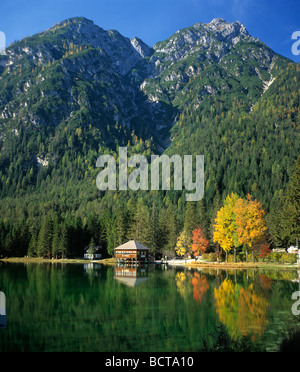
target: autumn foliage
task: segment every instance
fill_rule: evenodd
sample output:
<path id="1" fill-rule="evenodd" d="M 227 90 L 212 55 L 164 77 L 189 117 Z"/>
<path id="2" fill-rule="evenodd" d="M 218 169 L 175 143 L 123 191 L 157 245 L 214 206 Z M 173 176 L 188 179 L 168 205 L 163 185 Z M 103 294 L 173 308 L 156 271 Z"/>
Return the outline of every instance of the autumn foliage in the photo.
<path id="1" fill-rule="evenodd" d="M 263 243 L 260 248 L 260 253 L 259 257 L 262 258 L 264 258 L 271 254 L 272 250 L 271 252 L 270 245 L 267 243 Z"/>
<path id="2" fill-rule="evenodd" d="M 246 258 L 248 261 L 248 249 L 252 249 L 252 255 L 254 251 L 254 245 L 261 240 L 264 234 L 267 229 L 264 217 L 265 217 L 265 213 L 260 202 L 253 200 L 251 195 L 247 195 L 246 199 L 239 198 L 236 194 L 233 193 L 224 200 L 224 205 L 217 214 L 214 226 L 214 242 L 219 243 L 223 250 L 227 253 L 233 248 L 244 245 L 246 252 Z"/>
<path id="3" fill-rule="evenodd" d="M 229 333 L 233 339 L 237 339 L 243 336 L 249 335 L 253 341 L 257 336 L 261 336 L 264 332 L 268 324 L 267 315 L 268 315 L 269 303 L 263 296 L 256 294 L 252 284 L 246 288 L 241 287 L 237 284 L 235 284 L 229 279 L 225 279 L 219 287 L 214 289 L 214 296 L 216 304 L 216 310 L 220 320 L 227 328 Z"/>
<path id="4" fill-rule="evenodd" d="M 195 256 L 205 253 L 209 245 L 209 241 L 206 238 L 203 229 L 202 229 L 199 227 L 198 227 L 192 232 L 193 236 L 192 244 L 191 249 L 192 247 L 192 252 L 194 255 Z"/>

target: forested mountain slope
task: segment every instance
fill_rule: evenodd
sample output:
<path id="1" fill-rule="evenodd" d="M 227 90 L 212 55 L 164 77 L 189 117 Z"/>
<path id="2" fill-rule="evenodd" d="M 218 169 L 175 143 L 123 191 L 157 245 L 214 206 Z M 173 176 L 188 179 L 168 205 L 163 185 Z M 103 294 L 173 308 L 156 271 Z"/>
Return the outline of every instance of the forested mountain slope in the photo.
<path id="1" fill-rule="evenodd" d="M 83 247 L 92 240 L 111 252 L 114 246 L 131 237 L 136 237 L 136 231 L 143 231 L 141 239 L 159 253 L 165 246 L 172 247 L 190 212 L 183 193 L 177 192 L 115 192 L 100 193 L 95 184 L 97 174 L 96 159 L 104 153 L 116 154 L 119 146 L 128 146 L 129 154 L 144 154 L 149 158 L 151 154 L 194 154 L 205 155 L 205 199 L 193 206 L 195 223 L 202 221 L 210 232 L 213 218 L 224 197 L 233 191 L 242 196 L 250 193 L 261 201 L 267 211 L 271 211 L 277 199 L 284 194 L 299 151 L 299 113 L 300 73 L 299 66 L 278 55 L 263 43 L 251 36 L 240 22 L 229 23 L 218 18 L 207 24 L 198 24 L 180 31 L 151 48 L 137 38 L 131 40 L 114 31 L 106 31 L 84 18 L 75 18 L 59 23 L 49 30 L 14 43 L 7 50 L 7 56 L 0 56 L 0 221 L 1 227 L 0 254 L 9 255 L 23 254 L 81 256 Z M 135 229 L 138 222 L 143 223 L 143 228 Z"/>

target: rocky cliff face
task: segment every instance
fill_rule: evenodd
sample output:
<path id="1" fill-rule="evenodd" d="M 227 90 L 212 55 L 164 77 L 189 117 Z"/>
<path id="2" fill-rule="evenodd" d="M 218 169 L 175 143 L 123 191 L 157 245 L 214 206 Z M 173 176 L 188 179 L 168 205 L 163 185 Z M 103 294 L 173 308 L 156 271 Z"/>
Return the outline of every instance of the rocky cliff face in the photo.
<path id="1" fill-rule="evenodd" d="M 92 125 L 101 131 L 103 139 L 109 146 L 117 140 L 106 130 L 107 126 L 123 125 L 129 132 L 133 131 L 144 139 L 153 137 L 161 151 L 169 145 L 169 131 L 186 105 L 192 103 L 194 108 L 198 108 L 206 97 L 224 93 L 241 94 L 250 109 L 273 80 L 276 66 L 284 64 L 285 60 L 249 34 L 240 22 L 229 23 L 221 19 L 216 19 L 208 24 L 198 23 L 191 27 L 179 31 L 165 41 L 158 43 L 152 48 L 137 38 L 130 40 L 116 31 L 106 31 L 84 18 L 75 18 L 61 22 L 45 32 L 17 42 L 7 49 L 7 56 L 0 57 L 0 135 L 3 140 L 7 133 L 26 128 L 66 125 Z"/>
<path id="2" fill-rule="evenodd" d="M 259 97 L 258 92 L 263 92 L 263 87 L 273 79 L 272 72 L 277 64 L 285 63 L 283 58 L 277 55 L 263 43 L 251 36 L 243 25 L 239 22 L 229 23 L 222 19 L 214 19 L 211 23 L 207 24 L 198 23 L 186 29 L 180 30 L 165 41 L 159 43 L 154 46 L 154 52 L 150 58 L 142 60 L 138 65 L 140 89 L 155 103 L 164 100 L 173 105 L 182 107 L 182 102 L 186 102 L 187 95 L 194 100 L 197 108 L 205 96 L 230 91 L 243 91 L 250 107 Z"/>

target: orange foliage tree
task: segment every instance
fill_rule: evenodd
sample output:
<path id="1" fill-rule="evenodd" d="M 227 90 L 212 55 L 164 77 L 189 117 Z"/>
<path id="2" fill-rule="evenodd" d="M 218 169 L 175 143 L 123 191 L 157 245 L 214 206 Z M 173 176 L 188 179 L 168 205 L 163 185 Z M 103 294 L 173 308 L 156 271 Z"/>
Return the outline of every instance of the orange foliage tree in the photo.
<path id="1" fill-rule="evenodd" d="M 201 254 L 205 253 L 209 245 L 209 241 L 206 238 L 203 229 L 202 229 L 199 227 L 195 228 L 192 233 L 193 237 L 192 244 L 191 249 L 192 247 L 192 253 L 195 255 L 193 256 L 198 256 L 201 252 Z"/>

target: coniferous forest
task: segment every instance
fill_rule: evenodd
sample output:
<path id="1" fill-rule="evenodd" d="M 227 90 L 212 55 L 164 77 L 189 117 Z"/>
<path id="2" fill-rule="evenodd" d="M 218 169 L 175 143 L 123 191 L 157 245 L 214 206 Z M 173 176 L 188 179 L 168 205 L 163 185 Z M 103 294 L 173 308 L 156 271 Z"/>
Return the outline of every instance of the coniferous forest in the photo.
<path id="1" fill-rule="evenodd" d="M 85 19 L 77 18 L 63 22 L 44 32 L 12 44 L 8 50 L 8 54 L 0 59 L 0 257 L 82 258 L 86 246 L 93 244 L 102 246 L 104 257 L 112 256 L 114 248 L 129 240 L 134 239 L 149 247 L 156 257 L 177 255 L 178 241 L 183 231 L 187 239 L 187 246 L 192 246 L 194 229 L 201 229 L 207 241 L 206 253 L 226 253 L 215 237 L 217 216 L 229 195 L 234 194 L 247 201 L 247 195 L 258 201 L 263 209 L 266 227 L 255 249 L 261 254 L 265 243 L 270 248 L 287 248 L 300 238 L 300 140 L 300 66 L 274 53 L 263 43 L 238 30 L 239 41 L 234 43 L 226 37 L 209 40 L 210 49 L 201 50 L 193 44 L 182 44 L 185 35 L 206 35 L 208 26 L 199 26 L 183 30 L 169 39 L 150 48 L 142 43 L 143 55 L 137 56 L 127 39 L 115 31 L 106 32 Z M 205 155 L 205 192 L 203 200 L 196 202 L 186 202 L 185 191 L 99 191 L 96 186 L 97 169 L 96 162 L 99 155 L 110 154 L 117 159 L 119 146 L 127 146 L 128 155 L 141 154 L 149 159 L 154 154 Z M 79 27 L 94 30 L 95 40 L 73 31 Z M 167 49 L 171 41 L 181 53 L 179 57 Z M 118 57 L 124 61 L 124 68 L 119 71 L 114 62 Z M 245 255 L 246 244 L 237 244 L 239 256 Z M 118 48 L 132 57 L 117 56 Z M 108 44 L 114 45 L 114 54 L 110 54 Z M 217 31 L 221 36 L 226 23 Z"/>

